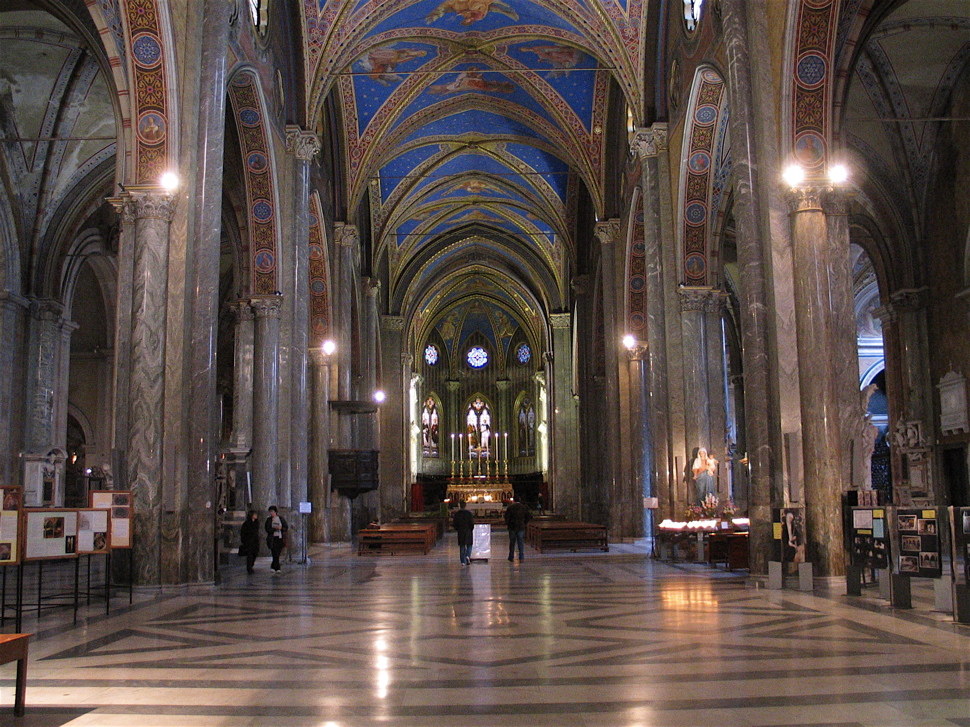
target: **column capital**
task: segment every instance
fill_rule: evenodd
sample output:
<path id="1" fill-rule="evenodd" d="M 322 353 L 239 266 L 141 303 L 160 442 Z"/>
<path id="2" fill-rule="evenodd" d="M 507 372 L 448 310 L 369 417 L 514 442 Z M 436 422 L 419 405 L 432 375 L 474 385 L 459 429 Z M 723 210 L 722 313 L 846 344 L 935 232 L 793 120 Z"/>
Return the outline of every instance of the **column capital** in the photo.
<path id="1" fill-rule="evenodd" d="M 631 152 L 642 160 L 655 157 L 661 152 L 668 150 L 668 132 L 666 123 L 659 122 L 647 127 L 640 127 L 635 130 L 630 141 Z"/>
<path id="2" fill-rule="evenodd" d="M 414 355 L 409 352 L 401 352 L 400 359 L 402 367 L 409 369 L 413 367 L 414 361 Z"/>
<path id="3" fill-rule="evenodd" d="M 16 293 L 9 291 L 0 291 L 0 307 L 15 309 L 15 308 L 26 309 L 30 309 L 30 300 Z"/>
<path id="4" fill-rule="evenodd" d="M 30 300 L 30 307 L 31 317 L 38 320 L 59 321 L 63 315 L 65 306 L 57 300 L 49 298 L 34 298 Z"/>
<path id="5" fill-rule="evenodd" d="M 643 360 L 648 350 L 647 344 L 639 342 L 631 348 L 626 348 L 628 359 L 632 362 L 638 362 Z"/>
<path id="6" fill-rule="evenodd" d="M 252 320 L 254 317 L 254 313 L 251 301 L 247 299 L 243 299 L 237 301 L 232 307 L 237 318 L 237 322 Z"/>
<path id="7" fill-rule="evenodd" d="M 324 353 L 320 347 L 315 346 L 308 349 L 309 358 L 312 364 L 316 367 L 330 366 L 332 356 Z"/>
<path id="8" fill-rule="evenodd" d="M 495 381 L 496 386 L 499 391 L 508 391 L 512 382 L 508 379 L 500 379 Z"/>
<path id="9" fill-rule="evenodd" d="M 158 219 L 170 223 L 174 214 L 175 199 L 172 195 L 154 188 L 141 188 L 139 189 L 126 189 L 120 196 L 108 198 L 108 202 L 112 204 L 122 217 L 123 224 L 133 224 L 136 220 L 145 219 Z"/>
<path id="10" fill-rule="evenodd" d="M 367 298 L 377 298 L 381 288 L 381 283 L 380 279 L 372 277 L 365 277 L 360 280 L 362 280 L 363 292 Z"/>
<path id="11" fill-rule="evenodd" d="M 359 243 L 359 232 L 356 226 L 343 222 L 336 222 L 334 227 L 335 237 L 335 241 L 338 245 L 352 247 L 357 247 Z"/>
<path id="12" fill-rule="evenodd" d="M 567 329 L 571 327 L 572 314 L 568 313 L 554 313 L 549 316 L 551 325 L 553 329 Z"/>
<path id="13" fill-rule="evenodd" d="M 806 185 L 788 189 L 786 193 L 786 197 L 791 213 L 810 211 L 823 211 L 823 198 L 831 188 L 825 186 L 815 185 Z"/>
<path id="14" fill-rule="evenodd" d="M 720 312 L 723 306 L 727 295 L 719 289 L 707 286 L 683 286 L 678 289 L 681 311 L 684 312 L 689 311 Z"/>
<path id="15" fill-rule="evenodd" d="M 601 244 L 606 245 L 612 244 L 618 239 L 620 230 L 620 220 L 617 218 L 612 218 L 608 220 L 597 222 L 594 228 L 594 235 Z"/>
<path id="16" fill-rule="evenodd" d="M 573 294 L 578 297 L 588 295 L 590 292 L 590 276 L 587 274 L 573 276 L 570 281 L 570 284 Z"/>
<path id="17" fill-rule="evenodd" d="M 917 288 L 900 289 L 890 294 L 890 304 L 894 313 L 915 312 L 922 310 L 926 307 L 928 287 Z"/>
<path id="18" fill-rule="evenodd" d="M 286 150 L 294 155 L 298 160 L 307 162 L 311 161 L 316 154 L 318 154 L 321 148 L 321 143 L 319 137 L 312 132 L 307 131 L 296 125 L 287 125 L 285 128 L 285 136 Z"/>
<path id="19" fill-rule="evenodd" d="M 445 386 L 448 391 L 453 393 L 458 391 L 461 382 L 457 380 L 449 379 L 445 381 Z"/>
<path id="20" fill-rule="evenodd" d="M 400 331 L 404 329 L 405 320 L 404 317 L 398 316 L 385 315 L 381 317 L 381 326 L 383 330 L 390 331 Z"/>
<path id="21" fill-rule="evenodd" d="M 251 299 L 251 303 L 252 309 L 256 318 L 280 318 L 283 300 L 281 296 L 270 295 L 268 296 L 258 296 Z"/>
<path id="22" fill-rule="evenodd" d="M 826 215 L 835 216 L 844 216 L 848 215 L 849 203 L 854 196 L 853 191 L 844 187 L 833 186 L 823 189 L 821 197 L 822 207 Z"/>

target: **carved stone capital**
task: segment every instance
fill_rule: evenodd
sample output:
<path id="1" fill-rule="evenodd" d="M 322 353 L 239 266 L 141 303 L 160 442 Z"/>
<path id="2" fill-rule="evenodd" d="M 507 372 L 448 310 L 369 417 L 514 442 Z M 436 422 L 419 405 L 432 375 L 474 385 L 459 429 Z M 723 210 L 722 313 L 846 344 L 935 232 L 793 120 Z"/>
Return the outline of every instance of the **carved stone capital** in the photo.
<path id="1" fill-rule="evenodd" d="M 445 381 L 445 386 L 448 391 L 454 393 L 458 391 L 460 386 L 461 381 L 455 380 L 450 379 Z"/>
<path id="2" fill-rule="evenodd" d="M 917 289 L 900 289 L 890 294 L 891 305 L 895 313 L 912 312 L 916 312 L 925 308 L 928 288 L 924 287 Z"/>
<path id="3" fill-rule="evenodd" d="M 293 154 L 298 160 L 309 162 L 321 150 L 321 143 L 319 138 L 316 134 L 304 130 L 298 126 L 294 125 L 289 125 L 285 127 L 285 141 L 287 151 Z"/>
<path id="4" fill-rule="evenodd" d="M 240 300 L 233 306 L 238 322 L 248 321 L 253 320 L 254 314 L 251 301 L 247 300 Z"/>
<path id="5" fill-rule="evenodd" d="M 649 158 L 656 157 L 659 153 L 668 149 L 668 135 L 666 123 L 657 123 L 648 128 L 637 128 L 632 137 L 630 143 L 631 152 L 635 155 L 639 156 L 641 160 Z"/>
<path id="6" fill-rule="evenodd" d="M 402 367 L 410 369 L 414 364 L 414 358 L 413 354 L 407 352 L 403 352 L 400 357 Z"/>
<path id="7" fill-rule="evenodd" d="M 356 226 L 341 222 L 337 222 L 334 229 L 335 235 L 335 241 L 338 245 L 352 247 L 357 247 L 359 243 L 359 232 Z"/>
<path id="8" fill-rule="evenodd" d="M 632 362 L 637 361 L 635 362 L 643 361 L 648 350 L 648 346 L 644 343 L 639 342 L 631 348 L 626 348 L 628 359 Z"/>
<path id="9" fill-rule="evenodd" d="M 620 230 L 620 220 L 616 218 L 595 223 L 594 232 L 595 236 L 600 243 L 604 245 L 612 244 L 619 238 Z"/>
<path id="10" fill-rule="evenodd" d="M 511 385 L 511 381 L 508 379 L 500 379 L 495 381 L 496 386 L 499 391 L 508 391 Z"/>
<path id="11" fill-rule="evenodd" d="M 789 206 L 791 212 L 819 211 L 823 211 L 823 197 L 827 192 L 829 188 L 820 186 L 800 186 L 788 190 L 786 196 Z"/>
<path id="12" fill-rule="evenodd" d="M 383 315 L 381 321 L 382 329 L 388 331 L 400 331 L 404 329 L 405 323 L 405 317 L 397 316 Z"/>
<path id="13" fill-rule="evenodd" d="M 572 315 L 569 313 L 554 313 L 549 316 L 551 325 L 553 329 L 569 329 L 571 326 Z"/>
<path id="14" fill-rule="evenodd" d="M 320 347 L 315 346 L 308 349 L 309 358 L 313 366 L 318 367 L 328 366 L 331 361 L 331 357 L 324 353 Z"/>
<path id="15" fill-rule="evenodd" d="M 720 313 L 727 295 L 717 288 L 704 286 L 704 287 L 684 286 L 678 289 L 681 311 L 698 311 L 716 313 Z"/>
<path id="16" fill-rule="evenodd" d="M 10 291 L 0 291 L 0 308 L 11 310 L 15 310 L 19 309 L 24 310 L 30 308 L 30 300 Z"/>
<path id="17" fill-rule="evenodd" d="M 578 297 L 588 295 L 590 291 L 590 276 L 586 274 L 574 276 L 571 280 L 570 283 L 573 294 Z"/>
<path id="18" fill-rule="evenodd" d="M 59 321 L 63 315 L 64 309 L 64 305 L 57 300 L 45 298 L 38 298 L 30 300 L 30 305 L 31 317 L 37 320 L 42 320 L 52 322 Z"/>
<path id="19" fill-rule="evenodd" d="M 364 277 L 362 281 L 363 292 L 367 298 L 377 298 L 381 288 L 381 283 L 378 278 L 368 277 Z"/>
<path id="20" fill-rule="evenodd" d="M 170 222 L 174 214 L 175 199 L 172 195 L 162 192 L 150 190 L 127 190 L 120 196 L 108 200 L 116 209 L 121 216 L 124 224 L 134 224 L 137 220 L 154 219 Z"/>
<path id="21" fill-rule="evenodd" d="M 824 189 L 821 196 L 822 207 L 826 215 L 837 216 L 845 216 L 848 214 L 849 204 L 853 196 L 851 190 L 841 187 L 830 187 Z"/>
<path id="22" fill-rule="evenodd" d="M 262 296 L 254 297 L 250 302 L 256 318 L 280 318 L 283 300 L 281 296 Z"/>

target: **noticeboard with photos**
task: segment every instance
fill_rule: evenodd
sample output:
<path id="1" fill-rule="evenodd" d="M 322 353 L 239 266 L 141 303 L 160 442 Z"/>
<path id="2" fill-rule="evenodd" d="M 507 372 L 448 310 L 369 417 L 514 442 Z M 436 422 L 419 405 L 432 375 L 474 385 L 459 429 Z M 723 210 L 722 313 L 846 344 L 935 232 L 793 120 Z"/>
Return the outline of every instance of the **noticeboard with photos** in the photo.
<path id="1" fill-rule="evenodd" d="M 903 576 L 937 578 L 941 577 L 942 570 L 940 523 L 936 509 L 897 509 L 895 513 L 897 560 L 898 573 Z"/>
<path id="2" fill-rule="evenodd" d="M 0 531 L 0 565 L 14 565 L 19 563 L 21 558 L 20 535 L 21 522 L 20 517 L 23 504 L 23 492 L 20 486 L 1 486 L 0 491 Z"/>
<path id="3" fill-rule="evenodd" d="M 849 537 L 850 561 L 852 565 L 866 568 L 883 569 L 889 568 L 889 541 L 890 537 L 885 508 L 875 507 L 853 507 L 851 511 L 851 516 Z"/>
<path id="4" fill-rule="evenodd" d="M 110 509 L 89 509 L 83 508 L 78 510 L 77 533 L 77 554 L 102 554 L 110 551 L 110 528 L 111 524 Z"/>
<path id="5" fill-rule="evenodd" d="M 72 558 L 77 556 L 77 531 L 78 511 L 74 509 L 39 508 L 41 509 L 24 509 L 23 559 L 27 561 L 36 560 Z"/>
<path id="6" fill-rule="evenodd" d="M 128 548 L 132 547 L 131 532 L 132 508 L 132 492 L 128 490 L 98 490 L 89 492 L 89 507 L 93 509 L 109 510 L 110 514 L 110 537 L 109 544 L 110 548 Z"/>

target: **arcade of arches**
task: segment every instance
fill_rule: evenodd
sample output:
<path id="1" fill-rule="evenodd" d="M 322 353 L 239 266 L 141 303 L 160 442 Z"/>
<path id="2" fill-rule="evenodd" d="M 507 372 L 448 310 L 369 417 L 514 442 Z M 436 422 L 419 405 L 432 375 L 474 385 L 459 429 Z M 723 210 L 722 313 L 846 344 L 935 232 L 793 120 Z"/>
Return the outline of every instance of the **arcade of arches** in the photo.
<path id="1" fill-rule="evenodd" d="M 565 516 L 607 525 L 612 541 L 648 537 L 659 518 L 679 518 L 697 495 L 687 474 L 697 448 L 714 454 L 714 493 L 751 517 L 751 573 L 766 574 L 773 507 L 805 507 L 808 557 L 822 577 L 843 573 L 840 505 L 845 491 L 877 489 L 884 502 L 970 505 L 965 377 L 970 373 L 970 3 L 965 0 L 420 0 L 408 2 L 320 0 L 8 0 L 0 5 L 0 484 L 23 484 L 30 503 L 82 505 L 90 488 L 133 490 L 136 581 L 148 585 L 213 582 L 222 528 L 247 506 L 313 507 L 297 537 L 310 542 L 350 541 L 360 523 L 439 507 L 454 479 L 475 476 Z M 377 451 L 379 487 L 352 497 L 330 487 L 329 450 Z M 38 463 L 55 474 L 51 488 L 33 482 Z"/>

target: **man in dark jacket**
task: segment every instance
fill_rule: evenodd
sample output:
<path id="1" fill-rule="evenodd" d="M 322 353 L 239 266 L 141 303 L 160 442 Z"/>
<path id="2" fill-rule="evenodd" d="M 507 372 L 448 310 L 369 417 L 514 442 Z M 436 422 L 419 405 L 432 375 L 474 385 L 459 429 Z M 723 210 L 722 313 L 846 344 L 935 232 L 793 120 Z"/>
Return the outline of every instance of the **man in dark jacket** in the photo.
<path id="1" fill-rule="evenodd" d="M 254 510 L 249 510 L 246 519 L 241 527 L 239 555 L 247 558 L 247 573 L 254 573 L 254 563 L 259 554 L 260 545 L 259 540 L 259 514 Z"/>
<path id="2" fill-rule="evenodd" d="M 459 502 L 459 508 L 455 513 L 453 517 L 453 527 L 457 533 L 460 559 L 462 565 L 468 565 L 470 562 L 470 556 L 473 539 L 474 517 L 472 513 L 466 509 L 466 504 L 463 500 Z"/>
<path id="3" fill-rule="evenodd" d="M 269 507 L 269 515 L 265 522 L 265 528 L 267 535 L 267 543 L 272 555 L 272 559 L 271 568 L 275 574 L 279 573 L 281 569 L 280 564 L 280 555 L 285 545 L 288 529 L 288 525 L 285 519 L 280 516 L 278 512 L 278 508 L 274 505 Z"/>
<path id="4" fill-rule="evenodd" d="M 504 518 L 509 532 L 509 553 L 508 560 L 513 562 L 516 545 L 518 545 L 518 555 L 520 563 L 524 558 L 524 546 L 526 526 L 531 518 L 530 510 L 521 502 L 513 499 L 505 511 Z"/>

